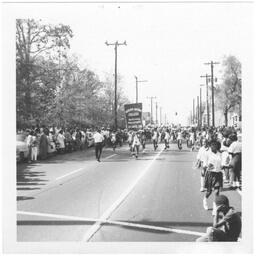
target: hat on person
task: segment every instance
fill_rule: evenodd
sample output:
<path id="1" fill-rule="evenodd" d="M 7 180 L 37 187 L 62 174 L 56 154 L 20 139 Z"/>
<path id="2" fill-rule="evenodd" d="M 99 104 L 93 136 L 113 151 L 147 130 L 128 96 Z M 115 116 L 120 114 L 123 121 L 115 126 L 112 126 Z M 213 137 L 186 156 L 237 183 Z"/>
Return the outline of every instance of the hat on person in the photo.
<path id="1" fill-rule="evenodd" d="M 219 195 L 215 197 L 215 200 L 216 206 L 223 205 L 229 206 L 229 201 L 227 197 L 223 195 Z"/>

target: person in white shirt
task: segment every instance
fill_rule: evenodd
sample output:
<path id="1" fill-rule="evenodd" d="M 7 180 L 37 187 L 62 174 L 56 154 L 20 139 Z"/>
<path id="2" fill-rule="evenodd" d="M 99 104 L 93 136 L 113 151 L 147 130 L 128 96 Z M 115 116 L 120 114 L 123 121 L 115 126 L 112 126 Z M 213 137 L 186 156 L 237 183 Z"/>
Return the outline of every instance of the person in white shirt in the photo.
<path id="1" fill-rule="evenodd" d="M 97 161 L 100 162 L 100 158 L 102 153 L 102 144 L 104 140 L 104 138 L 102 134 L 101 135 L 100 130 L 96 130 L 98 131 L 93 135 L 95 146 L 95 153 Z"/>
<path id="2" fill-rule="evenodd" d="M 30 131 L 28 136 L 26 140 L 26 142 L 28 149 L 28 163 L 30 163 L 32 159 L 32 144 L 34 132 L 32 131 Z"/>
<path id="3" fill-rule="evenodd" d="M 140 144 L 140 140 L 139 133 L 140 132 L 135 133 L 133 137 L 133 141 L 132 145 L 133 151 L 134 152 L 133 155 L 135 155 L 136 159 L 138 158 Z"/>
<path id="4" fill-rule="evenodd" d="M 223 183 L 223 177 L 221 169 L 222 169 L 221 162 L 221 153 L 219 152 L 220 146 L 221 146 L 219 142 L 213 139 L 210 143 L 210 149 L 207 154 L 205 159 L 204 166 L 206 169 L 205 177 L 205 181 L 204 185 L 207 190 L 203 200 L 203 206 L 205 210 L 209 210 L 208 209 L 207 201 L 213 190 L 216 198 L 216 195 L 218 195 Z M 216 208 L 216 206 L 213 202 L 213 215 L 215 214 Z"/>
<path id="5" fill-rule="evenodd" d="M 233 188 L 240 187 L 241 175 L 241 157 L 242 149 L 241 134 L 239 134 L 239 141 L 237 135 L 232 134 L 229 138 L 231 140 L 231 144 L 228 149 L 228 153 L 229 153 L 231 158 L 230 165 L 231 169 L 230 170 L 231 177 L 230 182 L 230 186 Z"/>
<path id="6" fill-rule="evenodd" d="M 195 138 L 194 133 L 192 130 L 189 134 L 189 143 L 191 146 L 191 151 L 195 150 L 194 149 L 195 140 L 194 136 Z"/>
<path id="7" fill-rule="evenodd" d="M 64 153 L 65 145 L 65 136 L 63 134 L 63 130 L 60 130 L 58 136 L 57 135 L 57 140 L 59 144 L 59 149 L 61 153 Z"/>
<path id="8" fill-rule="evenodd" d="M 113 150 L 114 151 L 115 151 L 116 145 L 116 141 L 117 141 L 116 137 L 116 133 L 114 130 L 110 135 L 110 139 Z"/>
<path id="9" fill-rule="evenodd" d="M 203 143 L 203 145 L 199 150 L 197 156 L 197 167 L 201 169 L 201 173 L 200 182 L 201 185 L 200 190 L 201 192 L 205 191 L 204 182 L 205 175 L 206 169 L 206 167 L 207 155 L 209 151 L 209 144 L 207 140 L 205 138 L 202 143 Z"/>
<path id="10" fill-rule="evenodd" d="M 158 133 L 157 128 L 155 128 L 153 132 L 153 136 L 152 137 L 154 149 L 155 151 L 157 149 L 158 145 L 159 131 Z"/>
<path id="11" fill-rule="evenodd" d="M 38 141 L 36 135 L 36 134 L 34 131 L 32 138 L 32 145 L 31 160 L 33 161 L 37 161 L 37 151 Z"/>
<path id="12" fill-rule="evenodd" d="M 177 134 L 177 141 L 179 150 L 183 149 L 182 148 L 182 133 L 180 129 Z"/>
<path id="13" fill-rule="evenodd" d="M 223 175 L 223 181 L 227 183 L 231 182 L 230 181 L 230 174 L 229 170 L 230 158 L 228 151 L 229 144 L 226 138 L 225 137 L 222 141 L 220 150 L 221 154 L 222 161 Z"/>
<path id="14" fill-rule="evenodd" d="M 127 139 L 130 151 L 131 153 L 132 151 L 132 147 L 133 133 L 134 132 L 130 131 L 128 133 L 128 139 Z"/>
<path id="15" fill-rule="evenodd" d="M 168 128 L 165 132 L 164 140 L 165 144 L 165 149 L 163 150 L 167 150 L 167 148 L 169 148 L 170 134 Z"/>

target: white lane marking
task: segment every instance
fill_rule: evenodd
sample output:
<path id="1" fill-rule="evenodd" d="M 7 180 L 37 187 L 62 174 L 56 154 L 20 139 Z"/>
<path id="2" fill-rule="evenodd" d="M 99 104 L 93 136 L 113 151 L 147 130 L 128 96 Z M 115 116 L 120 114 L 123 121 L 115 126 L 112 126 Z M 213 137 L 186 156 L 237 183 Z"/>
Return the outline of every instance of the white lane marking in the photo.
<path id="1" fill-rule="evenodd" d="M 58 180 L 59 180 L 66 177 L 78 172 L 83 170 L 84 168 L 85 170 L 85 167 L 81 167 L 83 168 L 80 168 L 71 172 L 57 178 L 55 179 Z M 113 154 L 109 156 L 103 159 L 108 159 L 118 154 Z"/>
<path id="2" fill-rule="evenodd" d="M 104 159 L 108 159 L 118 154 L 113 154 L 109 156 L 104 158 Z"/>
<path id="3" fill-rule="evenodd" d="M 110 224 L 120 226 L 124 226 L 144 229 L 161 231 L 173 233 L 177 233 L 190 235 L 201 236 L 205 235 L 205 233 L 198 232 L 194 231 L 190 231 L 181 229 L 171 229 L 173 228 L 155 226 L 151 225 L 137 224 L 126 222 L 118 221 L 114 221 L 103 219 L 86 218 L 74 216 L 60 215 L 55 214 L 39 213 L 35 212 L 17 211 L 17 214 L 23 215 L 36 216 L 47 217 L 61 219 L 71 220 L 76 221 L 74 220 L 80 221 L 95 222 L 99 222 L 102 224 Z"/>
<path id="4" fill-rule="evenodd" d="M 103 214 L 99 219 L 103 220 L 107 220 L 118 206 L 123 202 L 128 195 L 129 195 L 136 185 L 149 169 L 154 162 L 157 157 L 163 152 L 163 148 L 153 159 L 149 164 L 144 170 L 136 179 L 120 196 Z M 101 225 L 102 222 L 97 222 L 86 232 L 83 238 L 83 241 L 89 241 L 92 236 L 100 229 Z"/>
<path id="5" fill-rule="evenodd" d="M 80 168 L 71 172 L 57 178 L 55 179 L 58 180 L 64 178 L 75 173 L 80 171 L 84 169 L 84 167 L 83 167 L 81 168 Z"/>

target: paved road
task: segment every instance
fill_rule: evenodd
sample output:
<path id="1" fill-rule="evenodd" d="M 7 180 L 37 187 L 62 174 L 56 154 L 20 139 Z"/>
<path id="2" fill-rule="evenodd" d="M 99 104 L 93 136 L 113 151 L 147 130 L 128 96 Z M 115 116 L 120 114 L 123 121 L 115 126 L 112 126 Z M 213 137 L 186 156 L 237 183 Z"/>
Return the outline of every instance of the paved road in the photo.
<path id="1" fill-rule="evenodd" d="M 88 241 L 92 242 L 109 241 L 163 241 L 167 242 L 176 241 L 193 241 L 211 225 L 212 221 L 211 211 L 204 211 L 202 204 L 203 194 L 199 191 L 200 181 L 200 175 L 198 170 L 193 170 L 192 166 L 196 156 L 196 152 L 190 152 L 186 147 L 181 151 L 177 150 L 177 146 L 172 144 L 170 150 L 164 152 L 161 144 L 156 152 L 152 150 L 152 145 L 148 145 L 145 154 L 141 154 L 137 160 L 130 156 L 127 145 L 119 148 L 114 152 L 110 149 L 104 149 L 101 163 L 95 161 L 93 149 L 81 152 L 55 156 L 44 162 L 29 165 L 25 164 L 18 165 L 17 172 L 17 235 L 18 241 Z M 236 191 L 230 191 L 224 187 L 223 194 L 228 196 L 232 205 L 239 211 L 241 210 L 241 195 Z"/>

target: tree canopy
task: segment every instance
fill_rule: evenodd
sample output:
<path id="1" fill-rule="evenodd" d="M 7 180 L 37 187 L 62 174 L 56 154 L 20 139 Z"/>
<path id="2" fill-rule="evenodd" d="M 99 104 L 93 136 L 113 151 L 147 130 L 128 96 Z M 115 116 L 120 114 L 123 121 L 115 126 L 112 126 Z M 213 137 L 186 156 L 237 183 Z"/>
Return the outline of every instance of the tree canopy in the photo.
<path id="1" fill-rule="evenodd" d="M 233 111 L 237 112 L 240 117 L 241 117 L 242 84 L 241 73 L 241 64 L 239 60 L 234 56 L 230 55 L 225 57 L 222 63 L 223 69 L 222 79 L 222 83 L 216 87 L 216 107 L 222 111 L 225 117 L 225 122 L 227 126 L 227 118 L 228 112 Z"/>
<path id="2" fill-rule="evenodd" d="M 80 67 L 78 57 L 74 56 L 69 56 L 68 51 L 70 47 L 70 41 L 73 36 L 73 33 L 70 27 L 62 24 L 55 25 L 47 24 L 31 19 L 18 19 L 16 22 L 16 88 L 17 118 L 17 126 L 21 127 L 39 124 L 63 126 L 113 126 L 114 80 L 108 75 L 104 81 L 101 81 L 96 73 L 89 69 Z M 119 84 L 118 89 L 118 121 L 120 125 L 122 124 L 123 108 L 123 104 L 128 102 L 123 93 Z"/>

